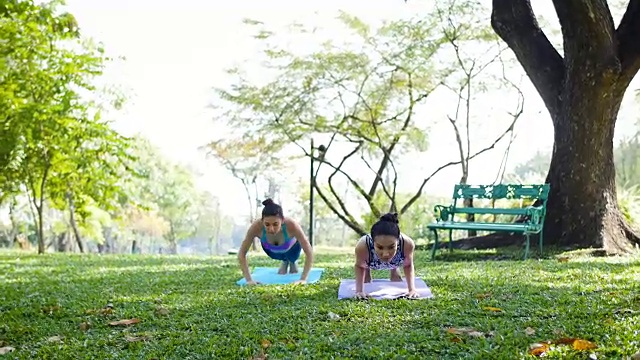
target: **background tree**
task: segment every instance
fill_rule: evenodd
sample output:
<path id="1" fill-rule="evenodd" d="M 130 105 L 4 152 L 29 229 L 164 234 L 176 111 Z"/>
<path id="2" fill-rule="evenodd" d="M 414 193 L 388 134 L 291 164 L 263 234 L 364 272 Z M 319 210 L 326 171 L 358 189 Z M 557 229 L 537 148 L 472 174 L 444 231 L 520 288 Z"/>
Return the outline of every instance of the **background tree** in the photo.
<path id="1" fill-rule="evenodd" d="M 10 1 L 3 3 L 0 9 L 2 41 L 0 47 L 5 69 L 0 86 L 0 120 L 2 124 L 0 166 L 2 177 L 2 194 L 8 194 L 26 191 L 37 215 L 38 250 L 41 254 L 45 249 L 44 228 L 45 199 L 52 196 L 63 197 L 71 210 L 70 215 L 78 241 L 79 238 L 74 215 L 78 208 L 73 201 L 79 200 L 75 186 L 92 180 L 86 172 L 73 172 L 73 166 L 78 165 L 77 151 L 85 151 L 88 158 L 81 166 L 90 165 L 86 168 L 109 169 L 108 160 L 118 159 L 127 145 L 126 140 L 108 127 L 108 122 L 100 119 L 98 106 L 84 98 L 85 92 L 97 91 L 91 82 L 101 74 L 106 59 L 102 49 L 86 41 L 80 36 L 74 17 L 66 13 L 58 15 L 58 2 L 37 4 L 27 1 Z M 75 174 L 62 183 L 54 181 L 70 174 Z M 82 190 L 97 189 L 97 186 L 85 186 Z M 111 174 L 100 173 L 102 180 Z"/>
<path id="2" fill-rule="evenodd" d="M 218 89 L 220 107 L 225 110 L 216 119 L 229 125 L 236 135 L 228 142 L 238 147 L 257 137 L 264 138 L 258 144 L 279 144 L 275 151 L 289 151 L 309 157 L 311 153 L 305 144 L 313 136 L 323 138 L 324 152 L 315 159 L 319 165 L 314 179 L 324 174 L 323 181 L 313 181 L 318 195 L 334 214 L 355 232 L 361 234 L 366 232 L 355 213 L 362 208 L 376 216 L 391 209 L 404 214 L 421 195 L 427 182 L 441 170 L 461 162 L 454 160 L 439 167 L 430 176 L 426 177 L 417 191 L 402 204 L 397 203 L 398 176 L 396 170 L 400 158 L 410 153 L 420 153 L 427 150 L 427 132 L 434 119 L 419 120 L 418 109 L 453 71 L 450 64 L 441 61 L 440 52 L 447 41 L 440 32 L 440 20 L 435 12 L 418 20 L 400 20 L 386 23 L 375 30 L 355 17 L 342 13 L 339 18 L 351 32 L 356 46 L 327 42 L 317 51 L 301 56 L 273 46 L 269 42 L 271 30 L 260 27 L 258 37 L 267 42 L 265 54 L 269 70 L 277 74 L 272 81 L 263 86 L 253 85 L 236 68 L 232 71 L 240 79 L 228 90 Z M 469 160 L 494 147 L 510 130 L 505 131 L 487 146 L 467 155 Z M 359 197 L 357 201 L 342 199 L 339 185 L 350 186 Z M 388 200 L 382 209 L 374 199 L 380 189 Z M 391 179 L 387 184 L 383 181 L 386 176 Z M 251 20 L 251 24 L 263 25 Z M 320 185 L 326 182 L 328 189 Z"/>
<path id="3" fill-rule="evenodd" d="M 242 183 L 246 194 L 249 222 L 257 218 L 257 206 L 260 202 L 260 182 L 273 182 L 279 171 L 283 169 L 283 162 L 277 153 L 284 147 L 282 143 L 262 135 L 252 136 L 248 132 L 241 143 L 234 137 L 227 137 L 215 140 L 208 144 L 205 148 L 209 156 L 214 158 L 230 171 L 232 175 Z"/>

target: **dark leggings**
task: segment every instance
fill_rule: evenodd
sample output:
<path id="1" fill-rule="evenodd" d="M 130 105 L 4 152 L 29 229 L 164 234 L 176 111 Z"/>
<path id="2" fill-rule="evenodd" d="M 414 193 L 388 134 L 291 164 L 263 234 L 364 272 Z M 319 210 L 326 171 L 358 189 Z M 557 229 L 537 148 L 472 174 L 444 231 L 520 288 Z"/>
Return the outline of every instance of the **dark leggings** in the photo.
<path id="1" fill-rule="evenodd" d="M 262 247 L 265 253 L 271 258 L 275 260 L 278 260 L 291 262 L 295 262 L 299 259 L 302 249 L 300 243 L 296 241 L 296 243 L 287 251 L 283 253 L 276 253 L 271 251 L 267 249 L 263 246 Z"/>

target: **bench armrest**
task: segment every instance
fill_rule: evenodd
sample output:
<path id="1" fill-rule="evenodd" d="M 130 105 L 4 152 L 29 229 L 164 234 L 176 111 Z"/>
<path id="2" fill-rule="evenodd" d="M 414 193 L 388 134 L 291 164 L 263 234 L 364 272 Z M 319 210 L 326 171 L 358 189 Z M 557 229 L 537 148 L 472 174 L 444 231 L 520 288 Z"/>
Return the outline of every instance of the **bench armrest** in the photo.
<path id="1" fill-rule="evenodd" d="M 451 206 L 439 205 L 435 205 L 434 210 L 434 216 L 437 222 L 445 221 L 449 221 L 452 220 L 452 210 L 451 212 L 452 207 Z"/>
<path id="2" fill-rule="evenodd" d="M 526 208 L 526 215 L 529 219 L 529 223 L 534 224 L 541 225 L 544 214 L 544 210 L 545 210 L 543 206 L 529 206 L 527 207 Z"/>

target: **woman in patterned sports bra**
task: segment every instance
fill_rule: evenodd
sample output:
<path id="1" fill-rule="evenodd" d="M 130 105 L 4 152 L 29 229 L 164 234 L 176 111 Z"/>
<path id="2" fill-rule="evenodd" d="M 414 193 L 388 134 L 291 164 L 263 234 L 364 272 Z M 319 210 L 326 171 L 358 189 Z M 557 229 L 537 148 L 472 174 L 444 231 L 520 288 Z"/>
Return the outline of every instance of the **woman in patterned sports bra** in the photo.
<path id="1" fill-rule="evenodd" d="M 302 250 L 305 254 L 305 265 L 300 280 L 295 283 L 305 283 L 313 262 L 312 248 L 300 225 L 294 220 L 283 216 L 283 211 L 281 206 L 275 203 L 270 198 L 263 202 L 262 218 L 252 223 L 239 250 L 238 258 L 242 272 L 248 285 L 254 285 L 258 283 L 252 280 L 247 261 L 246 254 L 255 238 L 260 238 L 261 245 L 266 254 L 273 259 L 283 261 L 278 274 L 295 273 L 299 272 L 296 263 Z"/>
<path id="2" fill-rule="evenodd" d="M 389 213 L 382 216 L 372 227 L 369 235 L 362 236 L 356 245 L 355 252 L 356 257 L 355 274 L 356 298 L 364 299 L 368 297 L 364 290 L 364 284 L 371 281 L 371 270 L 390 270 L 390 281 L 403 281 L 398 268 L 403 268 L 408 288 L 407 297 L 412 298 L 419 297 L 415 287 L 413 256 L 415 247 L 414 241 L 409 237 L 401 233 L 398 224 L 398 215 L 394 213 Z"/>

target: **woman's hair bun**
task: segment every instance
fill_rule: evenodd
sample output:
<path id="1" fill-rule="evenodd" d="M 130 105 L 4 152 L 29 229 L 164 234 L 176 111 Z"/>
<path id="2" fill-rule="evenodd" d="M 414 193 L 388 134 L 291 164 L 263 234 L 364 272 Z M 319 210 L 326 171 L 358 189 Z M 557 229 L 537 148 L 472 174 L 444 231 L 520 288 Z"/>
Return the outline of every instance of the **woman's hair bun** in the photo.
<path id="1" fill-rule="evenodd" d="M 399 222 L 397 213 L 389 213 L 382 215 L 380 218 L 381 221 L 384 221 L 393 223 L 398 224 Z"/>
<path id="2" fill-rule="evenodd" d="M 262 203 L 262 205 L 267 206 L 275 204 L 273 203 L 275 202 L 271 199 L 269 198 L 265 200 Z"/>

